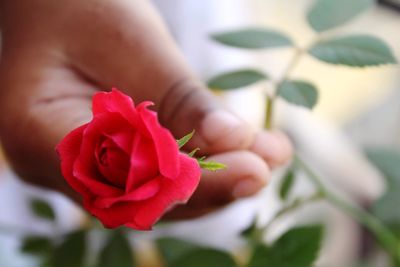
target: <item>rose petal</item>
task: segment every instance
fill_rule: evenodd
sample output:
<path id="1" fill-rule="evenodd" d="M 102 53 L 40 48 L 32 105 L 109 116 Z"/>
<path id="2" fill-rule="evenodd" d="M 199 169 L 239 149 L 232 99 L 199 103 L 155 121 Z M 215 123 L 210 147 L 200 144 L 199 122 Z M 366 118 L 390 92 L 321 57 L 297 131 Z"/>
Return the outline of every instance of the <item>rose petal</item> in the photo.
<path id="1" fill-rule="evenodd" d="M 86 187 L 73 175 L 73 167 L 74 163 L 80 152 L 81 145 L 83 132 L 87 126 L 87 123 L 70 132 L 68 135 L 63 138 L 61 142 L 57 145 L 56 150 L 59 155 L 61 162 L 61 171 L 63 176 L 71 187 L 75 190 L 81 194 L 86 194 L 88 191 Z"/>
<path id="2" fill-rule="evenodd" d="M 93 108 L 92 108 L 94 116 L 104 113 L 115 112 L 119 113 L 127 120 L 133 125 L 137 126 L 138 118 L 138 114 L 136 110 L 133 102 L 131 98 L 118 90 L 113 88 L 111 92 L 100 92 L 96 93 L 93 97 Z"/>
<path id="3" fill-rule="evenodd" d="M 109 183 L 118 187 L 118 188 L 125 189 L 129 170 L 130 166 L 130 159 L 129 155 L 119 148 L 112 139 L 106 138 L 103 142 L 96 147 L 95 154 L 96 161 L 98 169 L 100 172 Z"/>
<path id="4" fill-rule="evenodd" d="M 112 134 L 119 131 L 121 132 L 134 133 L 134 132 L 129 123 L 118 113 L 104 113 L 94 117 L 92 121 L 87 126 L 83 133 L 83 135 L 80 153 L 76 161 L 76 165 L 74 167 L 75 174 L 80 181 L 86 185 L 93 194 L 100 194 L 103 196 L 115 196 L 116 192 L 121 192 L 120 188 L 115 187 L 113 190 L 109 182 L 97 169 L 97 161 L 95 155 L 96 147 L 102 142 L 106 135 L 114 135 Z M 104 192 L 100 190 L 106 190 Z M 128 149 L 129 153 L 130 149 Z"/>
<path id="5" fill-rule="evenodd" d="M 107 136 L 112 139 L 116 139 L 118 143 L 124 146 L 131 144 L 129 136 L 132 141 L 133 134 L 135 133 L 135 128 L 119 113 L 113 112 L 108 113 L 104 113 L 94 116 L 91 122 L 89 122 L 87 127 L 84 132 L 84 137 L 89 135 L 102 136 Z"/>
<path id="6" fill-rule="evenodd" d="M 127 131 L 114 132 L 112 133 L 105 133 L 105 137 L 106 136 L 112 140 L 118 147 L 126 153 L 129 154 L 131 153 L 132 142 L 134 134 L 134 131 L 131 129 Z"/>
<path id="7" fill-rule="evenodd" d="M 153 224 L 169 209 L 177 203 L 186 203 L 197 187 L 200 180 L 201 172 L 200 168 L 196 160 L 181 153 L 179 156 L 181 166 L 181 170 L 178 177 L 175 179 L 163 179 L 162 187 L 157 195 L 142 204 L 136 213 L 134 219 L 134 224 L 132 226 L 130 222 L 125 225 L 138 227 L 145 230 L 150 229 Z"/>
<path id="8" fill-rule="evenodd" d="M 132 220 L 133 215 L 134 217 L 136 209 L 142 204 L 139 202 L 124 202 L 118 203 L 112 206 L 112 208 L 106 209 L 97 208 L 92 201 L 84 201 L 84 208 L 88 211 L 94 216 L 97 217 L 106 228 L 115 228 L 125 224 L 127 221 Z M 135 228 L 138 229 L 140 228 Z"/>
<path id="9" fill-rule="evenodd" d="M 141 118 L 149 132 L 154 143 L 157 154 L 158 161 L 160 173 L 164 176 L 172 179 L 176 178 L 179 173 L 179 161 L 178 159 L 179 149 L 175 139 L 170 132 L 170 131 L 160 125 L 158 121 L 156 113 L 147 109 L 148 103 L 142 103 L 136 108 Z"/>
<path id="10" fill-rule="evenodd" d="M 125 202 L 115 203 L 110 209 L 102 209 L 95 206 L 93 202 L 87 201 L 84 202 L 85 208 L 102 222 L 105 227 L 110 228 L 114 228 L 123 225 L 139 230 L 149 230 L 156 221 L 170 208 L 175 204 L 180 203 L 185 203 L 193 193 L 199 182 L 201 173 L 198 163 L 193 159 L 183 154 L 180 154 L 181 166 L 181 172 L 178 179 L 160 178 L 161 187 L 156 195 L 147 200 L 136 202 Z"/>
<path id="11" fill-rule="evenodd" d="M 104 209 L 105 208 L 109 208 L 116 203 L 121 202 L 138 201 L 142 201 L 148 199 L 152 197 L 159 192 L 160 187 L 161 185 L 160 180 L 159 178 L 155 178 L 144 184 L 130 193 L 118 197 L 102 198 L 97 198 L 94 204 L 96 207 Z"/>
<path id="12" fill-rule="evenodd" d="M 91 161 L 87 163 L 90 164 L 94 159 L 94 153 L 96 148 L 99 143 L 103 141 L 105 137 L 113 136 L 118 135 L 122 136 L 121 132 L 124 133 L 125 138 L 129 138 L 129 135 L 131 135 L 131 140 L 123 140 L 127 143 L 128 147 L 121 148 L 128 153 L 129 155 L 131 151 L 132 141 L 135 131 L 127 121 L 118 113 L 106 113 L 95 116 L 84 131 L 83 133 L 83 137 L 80 156 L 81 159 L 85 158 Z M 122 137 L 118 139 L 121 141 Z"/>
<path id="13" fill-rule="evenodd" d="M 142 136 L 139 133 L 135 136 L 132 149 L 131 164 L 127 181 L 126 192 L 129 192 L 135 189 L 137 186 L 142 184 L 150 179 L 158 176 L 158 161 L 156 152 L 152 140 Z"/>
<path id="14" fill-rule="evenodd" d="M 100 174 L 95 171 L 94 166 L 88 166 L 82 161 L 76 160 L 73 169 L 73 174 L 76 178 L 79 181 L 86 187 L 88 191 L 90 191 L 92 195 L 96 196 L 105 197 L 113 197 L 118 196 L 124 194 L 124 190 L 122 190 L 114 186 L 98 180 L 100 175 Z"/>

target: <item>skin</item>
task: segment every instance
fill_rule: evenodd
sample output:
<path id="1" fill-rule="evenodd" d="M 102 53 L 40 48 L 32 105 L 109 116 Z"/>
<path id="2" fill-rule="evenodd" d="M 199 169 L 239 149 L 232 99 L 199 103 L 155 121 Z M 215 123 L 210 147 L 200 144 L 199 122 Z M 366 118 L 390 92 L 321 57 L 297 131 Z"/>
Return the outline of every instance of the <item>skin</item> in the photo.
<path id="1" fill-rule="evenodd" d="M 2 52 L 0 66 L 0 135 L 4 149 L 10 162 L 17 173 L 28 182 L 60 191 L 79 203 L 80 198 L 70 189 L 60 174 L 59 161 L 54 149 L 56 145 L 68 132 L 91 119 L 91 96 L 97 91 L 117 87 L 132 97 L 136 104 L 145 100 L 153 100 L 161 122 L 178 138 L 196 129 L 196 134 L 187 149 L 198 147 L 211 159 L 229 165 L 226 170 L 215 172 L 204 171 L 200 185 L 189 203 L 178 207 L 166 215 L 170 218 L 193 218 L 215 210 L 237 199 L 254 195 L 268 183 L 271 168 L 284 164 L 291 158 L 292 148 L 288 138 L 280 132 L 254 131 L 246 123 L 224 109 L 199 80 L 186 63 L 159 15 L 148 1 L 138 0 L 71 0 L 62 2 L 51 0 L 2 0 L 0 4 L 0 20 L 2 32 Z"/>

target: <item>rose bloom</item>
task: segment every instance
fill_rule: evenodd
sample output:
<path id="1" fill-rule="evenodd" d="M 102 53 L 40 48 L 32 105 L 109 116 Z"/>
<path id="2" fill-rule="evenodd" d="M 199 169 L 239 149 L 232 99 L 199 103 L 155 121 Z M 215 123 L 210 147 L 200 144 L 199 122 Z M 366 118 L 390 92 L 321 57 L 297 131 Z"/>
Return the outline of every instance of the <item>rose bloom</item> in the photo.
<path id="1" fill-rule="evenodd" d="M 199 165 L 196 160 L 180 152 L 176 141 L 170 132 L 159 124 L 156 113 L 147 108 L 152 102 L 144 102 L 135 107 L 131 98 L 117 90 L 113 88 L 112 92 L 98 92 L 93 97 L 93 119 L 88 123 L 70 132 L 58 145 L 56 149 L 61 160 L 61 167 L 62 173 L 69 185 L 83 197 L 83 207 L 101 221 L 106 228 L 113 228 L 123 225 L 140 230 L 148 230 L 169 209 L 178 203 L 185 203 L 193 193 L 199 182 L 201 172 Z"/>

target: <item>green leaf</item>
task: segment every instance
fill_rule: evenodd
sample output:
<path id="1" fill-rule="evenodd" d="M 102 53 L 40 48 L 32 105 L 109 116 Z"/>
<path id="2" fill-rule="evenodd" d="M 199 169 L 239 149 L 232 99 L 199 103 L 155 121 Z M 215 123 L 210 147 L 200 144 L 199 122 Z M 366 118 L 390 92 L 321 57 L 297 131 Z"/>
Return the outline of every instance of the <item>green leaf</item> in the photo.
<path id="1" fill-rule="evenodd" d="M 250 69 L 241 69 L 243 70 L 238 70 L 230 72 L 224 73 L 211 79 L 208 83 L 208 87 L 212 89 L 221 90 L 226 90 L 242 88 L 267 79 L 268 77 L 264 74 L 256 70 Z"/>
<path id="2" fill-rule="evenodd" d="M 314 85 L 304 81 L 294 80 L 292 81 L 285 81 L 281 83 L 278 89 L 278 95 L 290 103 L 312 109 L 316 105 L 318 98 L 318 92 Z"/>
<path id="3" fill-rule="evenodd" d="M 186 143 L 190 141 L 193 136 L 195 132 L 195 130 L 192 131 L 192 132 L 186 135 L 180 139 L 178 140 L 177 141 L 179 149 L 183 147 Z"/>
<path id="4" fill-rule="evenodd" d="M 242 29 L 220 33 L 212 34 L 211 37 L 216 41 L 222 44 L 238 48 L 253 49 L 273 48 L 277 47 L 288 46 L 292 45 L 292 41 L 285 35 L 279 32 L 272 30 L 260 28 L 245 28 Z"/>
<path id="5" fill-rule="evenodd" d="M 265 244 L 258 244 L 255 248 L 252 255 L 249 263 L 246 267 L 269 267 L 273 266 L 274 262 L 280 262 L 273 258 L 273 257 L 270 250 L 272 250 Z M 286 265 L 283 266 L 279 265 L 275 265 L 281 267 L 286 267 Z"/>
<path id="6" fill-rule="evenodd" d="M 314 225 L 310 226 L 306 226 L 298 227 L 291 229 L 281 236 L 274 244 L 273 248 L 275 252 L 279 252 L 280 256 L 282 256 L 282 259 L 289 258 L 295 263 L 306 266 L 312 263 L 316 260 L 321 246 L 321 242 L 323 237 L 323 229 L 321 225 Z"/>
<path id="7" fill-rule="evenodd" d="M 66 235 L 63 241 L 60 245 L 56 247 L 50 261 L 51 262 L 50 266 L 65 267 L 83 267 L 86 250 L 86 231 L 77 231 Z"/>
<path id="8" fill-rule="evenodd" d="M 34 214 L 39 217 L 44 219 L 51 220 L 55 220 L 56 217 L 53 209 L 47 202 L 43 201 L 45 200 L 37 199 L 36 198 L 31 200 L 31 208 Z"/>
<path id="9" fill-rule="evenodd" d="M 321 244 L 323 233 L 322 235 L 322 226 L 308 226 L 298 227 L 291 229 L 281 236 L 271 247 L 261 244 L 257 246 L 253 254 L 248 267 L 294 267 L 292 266 L 301 267 L 309 267 L 313 266 L 313 262 L 317 259 Z"/>
<path id="10" fill-rule="evenodd" d="M 400 188 L 400 150 L 391 149 L 385 148 L 367 148 L 366 153 L 368 158 L 381 172 L 384 176 L 388 184 L 388 188 Z"/>
<path id="11" fill-rule="evenodd" d="M 201 168 L 204 169 L 212 171 L 215 171 L 219 170 L 227 168 L 226 167 L 226 165 L 218 162 L 212 161 L 206 161 L 198 160 L 198 162 Z"/>
<path id="12" fill-rule="evenodd" d="M 156 240 L 156 245 L 167 265 L 168 266 L 169 266 L 175 261 L 179 258 L 180 258 L 185 254 L 191 251 L 201 248 L 200 246 L 190 242 L 179 239 L 169 237 L 165 237 Z"/>
<path id="13" fill-rule="evenodd" d="M 218 250 L 207 248 L 202 248 L 194 250 L 184 254 L 173 262 L 169 267 L 236 267 L 238 266 L 234 260 L 233 260 L 232 256 L 225 252 Z"/>
<path id="14" fill-rule="evenodd" d="M 41 236 L 28 236 L 22 241 L 21 250 L 24 254 L 25 253 L 38 256 L 42 256 L 47 254 L 51 251 L 52 247 L 52 244 L 49 238 Z"/>
<path id="15" fill-rule="evenodd" d="M 315 31 L 320 32 L 328 30 L 338 26 L 340 26 L 351 20 L 371 6 L 374 1 L 372 0 L 316 0 L 314 5 L 312 6 L 307 15 L 307 18 L 310 25 Z"/>
<path id="16" fill-rule="evenodd" d="M 345 65 L 353 67 L 362 67 L 396 63 L 397 62 L 389 47 L 387 46 L 385 42 L 375 37 L 366 35 L 354 35 L 322 41 L 314 45 L 309 51 L 310 54 L 322 61 L 333 64 Z"/>
<path id="17" fill-rule="evenodd" d="M 257 220 L 258 219 L 254 218 L 250 225 L 242 231 L 241 230 L 240 235 L 246 238 L 250 238 L 254 232 L 255 230 L 256 232 L 257 226 Z"/>
<path id="18" fill-rule="evenodd" d="M 255 216 L 250 225 L 242 231 L 241 231 L 240 235 L 249 241 L 254 244 L 258 244 L 260 240 L 260 238 L 263 234 L 263 231 L 259 228 L 257 226 L 257 216 Z"/>
<path id="19" fill-rule="evenodd" d="M 282 200 L 286 200 L 293 186 L 295 180 L 295 176 L 292 170 L 289 170 L 286 174 L 282 180 L 281 185 L 279 191 L 279 195 Z"/>
<path id="20" fill-rule="evenodd" d="M 97 266 L 100 267 L 110 267 L 114 266 L 123 267 L 135 267 L 134 261 L 133 254 L 130 243 L 126 237 L 121 231 L 115 231 L 110 237 L 107 241 L 100 254 L 100 259 Z"/>

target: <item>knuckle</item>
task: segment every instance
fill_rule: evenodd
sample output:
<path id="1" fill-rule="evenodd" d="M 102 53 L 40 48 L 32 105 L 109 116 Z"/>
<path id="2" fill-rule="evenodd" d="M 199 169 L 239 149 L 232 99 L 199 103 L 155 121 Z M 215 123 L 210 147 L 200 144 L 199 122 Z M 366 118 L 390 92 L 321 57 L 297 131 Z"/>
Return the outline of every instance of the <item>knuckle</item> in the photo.
<path id="1" fill-rule="evenodd" d="M 201 83 L 191 78 L 184 78 L 178 80 L 169 87 L 161 99 L 158 109 L 160 121 L 163 125 L 171 129 L 174 135 L 181 135 L 193 130 L 195 127 L 197 122 L 201 121 L 207 112 L 212 109 L 217 105 L 213 97 Z"/>

